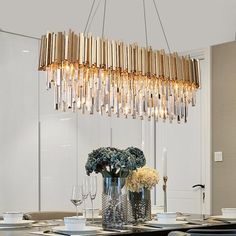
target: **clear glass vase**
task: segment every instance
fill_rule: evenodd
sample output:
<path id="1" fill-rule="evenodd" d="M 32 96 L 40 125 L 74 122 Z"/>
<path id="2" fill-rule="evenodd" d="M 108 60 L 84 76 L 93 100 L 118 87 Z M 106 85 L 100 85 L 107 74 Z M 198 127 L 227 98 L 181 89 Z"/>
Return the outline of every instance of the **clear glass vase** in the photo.
<path id="1" fill-rule="evenodd" d="M 127 195 L 125 183 L 126 178 L 112 177 L 105 177 L 107 178 L 103 178 L 103 184 L 102 205 L 102 222 L 103 228 L 107 229 L 112 228 L 122 228 L 122 227 L 126 222 L 127 224 Z"/>
<path id="2" fill-rule="evenodd" d="M 151 197 L 150 190 L 146 189 L 148 188 L 143 188 L 138 192 L 134 192 L 128 191 L 128 199 L 129 217 L 129 222 L 136 224 L 143 223 L 146 221 L 152 220 L 151 219 Z"/>

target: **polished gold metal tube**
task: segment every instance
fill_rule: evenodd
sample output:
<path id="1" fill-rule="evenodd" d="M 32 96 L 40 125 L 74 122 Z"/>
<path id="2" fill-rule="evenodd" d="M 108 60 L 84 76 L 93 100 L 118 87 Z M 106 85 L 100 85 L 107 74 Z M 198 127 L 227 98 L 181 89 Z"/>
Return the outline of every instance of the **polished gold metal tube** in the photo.
<path id="1" fill-rule="evenodd" d="M 131 73 L 132 69 L 132 61 L 131 57 L 132 57 L 131 51 L 131 47 L 128 43 L 127 48 L 127 53 L 128 67 L 128 73 Z"/>
<path id="2" fill-rule="evenodd" d="M 77 53 L 78 49 L 77 51 L 78 41 L 77 43 L 78 39 L 78 36 L 75 34 L 73 34 L 72 41 L 72 58 L 71 56 L 72 63 L 76 63 L 77 61 Z"/>
<path id="3" fill-rule="evenodd" d="M 116 69 L 120 69 L 120 60 L 119 55 L 120 57 L 119 52 L 119 43 L 117 40 L 116 45 L 116 60 L 117 66 L 116 64 Z"/>
<path id="4" fill-rule="evenodd" d="M 108 67 L 108 40 L 106 40 L 108 39 L 104 40 L 104 66 L 107 71 Z"/>
<path id="5" fill-rule="evenodd" d="M 160 75 L 160 59 L 159 61 L 160 57 L 160 53 L 161 52 L 157 51 L 155 53 L 155 64 L 156 70 L 155 68 L 156 73 L 156 77 L 158 77 L 159 79 Z"/>
<path id="6" fill-rule="evenodd" d="M 62 32 L 58 32 L 57 34 L 56 41 L 56 49 L 55 56 L 55 60 L 57 64 L 61 64 L 62 62 Z"/>
<path id="7" fill-rule="evenodd" d="M 46 40 L 47 44 L 46 42 L 46 66 L 47 68 L 50 64 L 51 60 L 50 56 L 51 52 L 51 38 L 52 34 L 51 33 L 47 33 Z"/>
<path id="8" fill-rule="evenodd" d="M 62 36 L 62 44 L 61 49 L 62 55 L 61 53 L 62 56 L 61 61 L 62 59 L 62 64 L 65 60 L 65 33 L 63 33 Z"/>
<path id="9" fill-rule="evenodd" d="M 134 73 L 136 73 L 137 75 L 138 71 L 138 47 L 136 43 L 133 45 L 134 59 Z"/>
<path id="10" fill-rule="evenodd" d="M 178 57 L 177 53 L 174 53 L 173 58 L 173 79 L 176 80 L 177 78 L 177 57 Z"/>
<path id="11" fill-rule="evenodd" d="M 181 63 L 180 58 L 177 54 L 176 56 L 176 61 L 177 69 L 176 67 L 177 71 L 177 75 L 176 80 L 180 80 L 181 68 Z"/>
<path id="12" fill-rule="evenodd" d="M 168 62 L 169 66 L 169 79 L 172 80 L 174 79 L 173 73 L 174 75 L 173 68 L 174 70 L 173 59 L 173 54 L 169 54 L 169 58 Z"/>
<path id="13" fill-rule="evenodd" d="M 122 72 L 124 72 L 124 43 L 122 42 L 120 42 L 119 51 L 120 49 L 120 67 Z"/>
<path id="14" fill-rule="evenodd" d="M 164 53 L 166 53 L 162 50 L 161 49 L 159 56 L 159 66 L 160 70 L 159 68 L 160 72 L 160 77 L 164 77 Z"/>
<path id="15" fill-rule="evenodd" d="M 92 38 L 91 34 L 88 34 L 87 39 L 87 61 L 86 61 L 88 66 L 91 67 L 92 67 Z"/>
<path id="16" fill-rule="evenodd" d="M 55 56 L 56 52 L 56 35 L 54 32 L 52 35 L 52 60 L 51 60 L 53 64 L 55 63 L 56 59 L 56 54 Z"/>
<path id="17" fill-rule="evenodd" d="M 79 38 L 79 45 L 80 43 L 79 47 L 80 45 L 79 49 L 80 47 L 79 52 L 79 64 L 82 65 L 84 61 L 84 37 L 83 33 L 80 33 Z"/>
<path id="18" fill-rule="evenodd" d="M 151 72 L 152 76 L 155 76 L 156 73 L 155 68 L 156 70 L 155 65 L 155 55 L 153 50 L 152 49 L 151 56 Z"/>
<path id="19" fill-rule="evenodd" d="M 100 67 L 103 68 L 105 64 L 105 51 L 104 44 L 104 40 L 105 39 L 101 38 L 100 43 L 100 50 L 101 54 L 100 52 L 101 60 L 100 58 L 101 63 Z"/>
<path id="20" fill-rule="evenodd" d="M 39 57 L 38 70 L 45 70 L 45 49 L 46 37 L 44 34 L 41 38 L 40 49 L 39 53 Z"/>
<path id="21" fill-rule="evenodd" d="M 112 68 L 115 72 L 116 68 L 116 43 L 113 39 L 112 44 Z"/>
<path id="22" fill-rule="evenodd" d="M 185 67 L 186 73 L 186 75 L 187 81 L 190 82 L 189 67 L 189 62 L 190 58 L 188 57 L 187 56 L 185 61 L 186 63 Z"/>
<path id="23" fill-rule="evenodd" d="M 65 60 L 68 61 L 68 48 L 69 40 L 68 35 L 65 35 Z"/>
<path id="24" fill-rule="evenodd" d="M 146 62 L 147 66 L 147 71 L 146 75 L 149 76 L 150 76 L 150 48 L 148 48 L 150 47 L 146 48 L 147 52 L 147 56 L 146 60 L 147 64 Z"/>
<path id="25" fill-rule="evenodd" d="M 124 44 L 124 69 L 127 73 L 128 69 L 128 63 L 127 54 L 128 48 L 126 44 Z"/>
<path id="26" fill-rule="evenodd" d="M 69 29 L 68 40 L 68 62 L 71 63 L 72 61 L 72 53 L 73 39 L 73 35 L 74 33 L 70 30 Z"/>
<path id="27" fill-rule="evenodd" d="M 96 41 L 95 37 L 92 37 L 91 40 L 91 64 L 94 66 L 96 66 Z"/>
<path id="28" fill-rule="evenodd" d="M 146 68 L 145 53 L 145 49 L 146 48 L 142 47 L 141 52 L 141 66 L 142 68 L 141 73 L 144 77 L 146 74 Z"/>
<path id="29" fill-rule="evenodd" d="M 96 59 L 97 57 L 96 62 L 98 68 L 99 68 L 101 64 L 101 59 L 100 52 L 101 54 L 100 49 L 100 43 L 101 39 L 98 37 L 97 36 L 96 43 Z"/>
<path id="30" fill-rule="evenodd" d="M 80 58 L 80 39 L 79 35 L 75 35 L 77 36 L 77 40 L 76 43 L 77 41 L 76 52 L 76 63 L 79 64 Z"/>
<path id="31" fill-rule="evenodd" d="M 194 64 L 195 78 L 195 82 L 197 89 L 200 85 L 200 80 L 199 65 L 199 61 L 196 59 L 194 59 Z"/>
<path id="32" fill-rule="evenodd" d="M 83 59 L 84 59 L 82 63 L 85 65 L 88 65 L 88 37 L 86 36 L 84 36 L 84 50 L 83 55 L 84 53 Z"/>
<path id="33" fill-rule="evenodd" d="M 138 74 L 140 74 L 142 71 L 142 63 L 141 65 L 142 61 L 142 58 L 141 47 L 137 47 L 137 54 L 138 52 L 137 57 L 137 66 L 138 64 L 137 69 Z"/>
<path id="34" fill-rule="evenodd" d="M 112 69 L 112 45 L 110 41 L 107 41 L 107 54 L 108 52 L 107 66 L 109 69 Z"/>
<path id="35" fill-rule="evenodd" d="M 169 55 L 167 54 L 163 54 L 165 55 L 164 58 L 164 66 L 165 74 L 165 78 L 168 79 L 170 78 L 170 74 L 169 61 Z"/>
<path id="36" fill-rule="evenodd" d="M 194 83 L 194 79 L 193 68 L 193 62 L 191 58 L 189 61 L 189 71 L 190 83 Z"/>

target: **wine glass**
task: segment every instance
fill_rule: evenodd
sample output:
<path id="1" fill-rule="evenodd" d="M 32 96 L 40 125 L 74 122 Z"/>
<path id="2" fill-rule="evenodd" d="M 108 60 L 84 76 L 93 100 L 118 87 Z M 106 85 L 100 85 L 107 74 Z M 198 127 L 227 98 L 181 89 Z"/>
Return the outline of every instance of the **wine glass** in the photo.
<path id="1" fill-rule="evenodd" d="M 84 205 L 84 209 L 85 219 L 86 217 L 86 200 L 90 192 L 89 185 L 90 187 L 89 182 L 89 177 L 87 176 L 83 178 L 82 190 L 82 194 Z"/>
<path id="2" fill-rule="evenodd" d="M 75 205 L 76 209 L 76 215 L 78 218 L 78 207 L 82 204 L 83 200 L 82 191 L 82 187 L 79 185 L 75 185 L 75 187 L 74 185 L 72 189 L 71 202 Z"/>
<path id="3" fill-rule="evenodd" d="M 97 190 L 97 176 L 91 176 L 90 179 L 89 184 L 90 188 L 89 189 L 89 193 L 91 201 L 92 207 L 92 223 L 94 223 L 94 199 L 96 198 Z"/>

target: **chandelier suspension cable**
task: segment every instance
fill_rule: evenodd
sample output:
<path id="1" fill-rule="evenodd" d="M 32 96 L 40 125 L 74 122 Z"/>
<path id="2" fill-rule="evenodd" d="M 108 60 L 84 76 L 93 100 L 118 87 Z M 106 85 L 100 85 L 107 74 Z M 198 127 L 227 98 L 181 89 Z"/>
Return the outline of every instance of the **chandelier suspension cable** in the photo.
<path id="1" fill-rule="evenodd" d="M 104 6 L 103 19 L 102 32 L 102 38 L 104 38 L 105 22 L 106 14 L 106 8 L 107 0 L 104 0 Z"/>
<path id="2" fill-rule="evenodd" d="M 99 1 L 96 7 L 92 17 L 91 18 L 88 28 L 88 30 L 87 30 L 89 33 L 92 24 L 96 15 L 102 0 L 99 0 Z"/>
<path id="3" fill-rule="evenodd" d="M 158 10 L 157 5 L 155 0 L 153 0 L 153 2 L 155 9 L 158 19 L 159 22 L 162 30 L 163 35 L 165 39 L 169 53 L 171 54 L 171 50 L 169 44 L 165 31 L 164 26 L 161 19 L 160 14 Z"/>
<path id="4" fill-rule="evenodd" d="M 146 48 L 148 48 L 148 39 L 147 28 L 147 24 L 146 13 L 145 0 L 143 0 L 143 8 L 144 20 L 145 34 L 146 44 Z"/>
<path id="5" fill-rule="evenodd" d="M 94 7 L 95 1 L 96 0 L 93 0 L 90 10 L 87 20 L 86 25 L 84 30 L 84 34 L 85 34 L 87 29 L 90 18 Z"/>

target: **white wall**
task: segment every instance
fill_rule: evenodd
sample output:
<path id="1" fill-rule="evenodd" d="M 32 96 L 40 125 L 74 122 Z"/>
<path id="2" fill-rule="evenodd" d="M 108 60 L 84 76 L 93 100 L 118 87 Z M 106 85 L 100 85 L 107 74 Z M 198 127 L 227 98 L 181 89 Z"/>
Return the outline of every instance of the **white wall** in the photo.
<path id="1" fill-rule="evenodd" d="M 37 123 L 38 115 L 38 92 L 37 88 L 38 84 L 38 74 L 35 66 L 38 59 L 37 51 L 38 43 L 34 40 L 26 38 L 0 33 L 0 75 L 1 79 L 0 96 L 0 105 L 1 109 L 0 114 L 0 187 L 1 191 L 0 196 L 0 212 L 6 211 L 17 210 L 26 211 L 38 209 L 38 127 Z"/>
<path id="2" fill-rule="evenodd" d="M 158 6 L 170 45 L 173 51 L 183 51 L 206 47 L 211 45 L 234 40 L 236 28 L 236 13 L 235 15 L 236 4 L 236 0 L 180 0 L 176 1 L 170 0 L 157 0 Z M 19 1 L 11 0 L 6 1 L 0 0 L 1 5 L 0 12 L 0 28 L 7 30 L 39 37 L 48 30 L 55 31 L 59 30 L 64 31 L 70 28 L 78 32 L 84 31 L 85 26 L 92 0 L 66 0 L 68 1 L 46 0 L 35 1 L 29 0 L 23 0 Z M 137 42 L 145 46 L 144 26 L 142 4 L 142 0 L 113 0 L 107 2 L 107 13 L 105 29 L 105 35 L 113 39 L 123 40 L 127 42 Z M 152 0 L 146 0 L 147 20 L 149 43 L 155 48 L 167 48 L 153 7 Z M 95 35 L 101 35 L 102 27 L 103 4 L 105 0 L 101 0 L 101 4 L 93 23 L 91 30 Z"/>
<path id="3" fill-rule="evenodd" d="M 37 68 L 37 53 L 38 45 L 36 40 L 9 35 L 1 33 L 0 56 L 0 73 L 3 78 L 3 85 L 0 90 L 0 99 L 2 111 L 0 118 L 0 179 L 1 177 L 0 188 L 4 194 L 0 194 L 0 211 L 19 209 L 25 211 L 37 210 L 40 202 L 41 210 L 74 210 L 70 202 L 71 188 L 76 182 L 80 182 L 85 174 L 84 166 L 89 152 L 101 146 L 114 146 L 120 148 L 131 146 L 143 148 L 147 159 L 148 166 L 155 166 L 154 143 L 154 123 L 152 122 L 129 119 L 103 117 L 98 114 L 92 116 L 78 114 L 78 118 L 71 112 L 64 113 L 53 110 L 53 96 L 52 91 L 45 91 L 45 74 L 41 72 L 38 77 Z M 163 146 L 168 148 L 168 154 L 170 202 L 171 210 L 181 210 L 176 208 L 176 190 L 189 193 L 193 184 L 200 182 L 202 149 L 200 141 L 201 137 L 201 99 L 202 95 L 199 91 L 197 107 L 190 109 L 189 122 L 184 125 L 156 123 L 157 167 L 161 175 L 161 154 Z M 157 194 L 157 205 L 163 205 L 161 186 L 162 182 L 159 183 Z M 101 186 L 96 201 L 96 206 L 101 208 Z M 40 161 L 40 195 L 38 191 L 38 161 Z M 193 195 L 181 205 L 191 207 Z M 40 122 L 40 140 L 38 140 L 38 122 Z M 183 195 L 179 195 L 178 199 L 184 199 Z M 14 196 L 19 193 L 18 199 Z M 200 200 L 195 197 L 196 202 Z M 188 167 L 183 170 L 183 166 Z M 23 51 L 27 49 L 29 52 Z"/>

